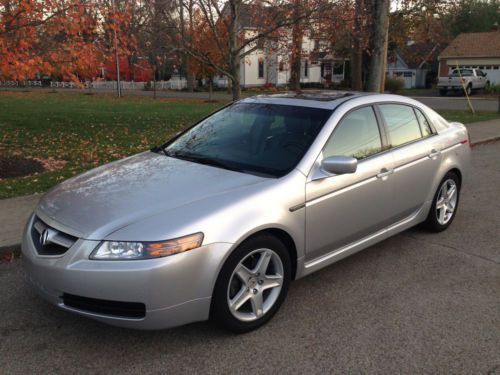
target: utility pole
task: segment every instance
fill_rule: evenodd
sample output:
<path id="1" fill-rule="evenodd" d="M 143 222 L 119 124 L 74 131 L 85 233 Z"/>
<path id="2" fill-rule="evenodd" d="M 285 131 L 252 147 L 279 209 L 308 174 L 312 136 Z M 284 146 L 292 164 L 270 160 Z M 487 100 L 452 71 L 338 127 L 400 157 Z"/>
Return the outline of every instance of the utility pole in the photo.
<path id="1" fill-rule="evenodd" d="M 117 93 L 118 97 L 122 97 L 121 93 L 120 74 L 120 67 L 118 49 L 118 41 L 116 27 L 117 26 L 115 18 L 113 18 L 113 24 L 114 38 L 115 60 L 116 64 L 117 82 Z M 116 15 L 115 0 L 111 0 L 112 2 L 113 17 Z"/>

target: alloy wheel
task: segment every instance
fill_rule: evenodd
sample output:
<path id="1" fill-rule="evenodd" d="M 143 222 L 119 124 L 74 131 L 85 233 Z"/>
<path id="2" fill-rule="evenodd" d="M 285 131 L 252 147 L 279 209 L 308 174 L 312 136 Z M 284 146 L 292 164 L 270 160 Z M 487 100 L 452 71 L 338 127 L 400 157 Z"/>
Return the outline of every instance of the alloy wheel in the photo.
<path id="1" fill-rule="evenodd" d="M 447 179 L 441 186 L 439 191 L 437 200 L 436 205 L 436 216 L 437 220 L 440 225 L 446 225 L 452 218 L 456 208 L 458 196 L 457 191 L 457 185 L 455 181 L 451 179 Z"/>
<path id="2" fill-rule="evenodd" d="M 243 258 L 237 265 L 231 276 L 227 292 L 227 301 L 229 309 L 233 316 L 239 320 L 247 322 L 256 320 L 262 317 L 271 309 L 278 299 L 283 283 L 284 273 L 284 269 L 282 261 L 276 252 L 270 249 L 262 248 L 253 251 Z"/>

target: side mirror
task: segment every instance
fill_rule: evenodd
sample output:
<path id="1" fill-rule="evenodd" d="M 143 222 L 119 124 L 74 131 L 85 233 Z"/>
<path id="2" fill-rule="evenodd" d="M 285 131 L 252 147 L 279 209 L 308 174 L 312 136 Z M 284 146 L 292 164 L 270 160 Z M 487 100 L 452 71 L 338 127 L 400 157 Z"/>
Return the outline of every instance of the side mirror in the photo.
<path id="1" fill-rule="evenodd" d="M 357 159 L 353 157 L 343 156 L 332 156 L 326 158 L 322 160 L 321 165 L 321 169 L 327 173 L 339 175 L 343 174 L 347 174 L 356 172 L 357 168 Z"/>

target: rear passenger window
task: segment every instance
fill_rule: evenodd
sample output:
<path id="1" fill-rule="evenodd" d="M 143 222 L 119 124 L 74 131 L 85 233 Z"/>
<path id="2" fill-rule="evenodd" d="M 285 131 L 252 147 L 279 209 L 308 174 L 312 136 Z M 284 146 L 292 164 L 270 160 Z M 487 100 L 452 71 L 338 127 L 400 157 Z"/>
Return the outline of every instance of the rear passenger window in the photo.
<path id="1" fill-rule="evenodd" d="M 420 127 L 412 107 L 404 105 L 390 104 L 379 105 L 380 110 L 384 118 L 387 125 L 391 146 L 395 147 L 412 141 L 422 137 Z"/>
<path id="2" fill-rule="evenodd" d="M 376 118 L 372 107 L 365 107 L 349 113 L 336 127 L 331 137 L 324 148 L 323 153 L 324 158 L 337 155 L 350 156 L 361 159 L 381 151 L 382 145 L 380 134 Z"/>
<path id="3" fill-rule="evenodd" d="M 416 108 L 414 109 L 417 116 L 418 120 L 420 124 L 421 130 L 424 137 L 433 134 L 432 130 L 428 121 L 427 120 L 427 119 L 419 109 Z"/>

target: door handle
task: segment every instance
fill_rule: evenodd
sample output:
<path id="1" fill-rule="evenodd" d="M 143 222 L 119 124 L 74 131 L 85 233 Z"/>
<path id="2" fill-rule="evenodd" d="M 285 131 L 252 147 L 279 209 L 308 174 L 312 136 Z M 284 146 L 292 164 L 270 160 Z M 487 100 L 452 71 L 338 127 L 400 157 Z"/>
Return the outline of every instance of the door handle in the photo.
<path id="1" fill-rule="evenodd" d="M 441 152 L 435 149 L 432 149 L 428 156 L 429 158 L 433 158 L 438 156 L 440 153 Z"/>
<path id="2" fill-rule="evenodd" d="M 388 176 L 394 172 L 394 170 L 392 169 L 383 168 L 379 171 L 381 172 L 376 175 L 377 178 L 381 179 Z"/>

